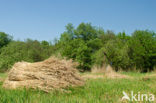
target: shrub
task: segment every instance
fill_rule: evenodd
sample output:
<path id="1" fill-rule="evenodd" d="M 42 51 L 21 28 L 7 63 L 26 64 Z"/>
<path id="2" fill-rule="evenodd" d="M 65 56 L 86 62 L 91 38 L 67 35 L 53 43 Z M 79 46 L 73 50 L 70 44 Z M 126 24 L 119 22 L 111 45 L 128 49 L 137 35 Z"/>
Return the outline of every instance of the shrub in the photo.
<path id="1" fill-rule="evenodd" d="M 41 61 L 47 58 L 52 55 L 53 51 L 53 47 L 47 43 L 43 42 L 41 43 L 35 40 L 32 40 L 28 39 L 28 40 L 24 42 L 20 41 L 15 41 L 11 42 L 6 46 L 1 49 L 0 60 L 0 70 L 6 70 L 10 68 L 11 68 L 12 65 L 16 62 L 21 61 L 34 62 Z"/>
<path id="2" fill-rule="evenodd" d="M 7 34 L 3 32 L 0 32 L 0 48 L 1 48 L 6 45 L 11 41 L 12 41 L 12 37 Z"/>

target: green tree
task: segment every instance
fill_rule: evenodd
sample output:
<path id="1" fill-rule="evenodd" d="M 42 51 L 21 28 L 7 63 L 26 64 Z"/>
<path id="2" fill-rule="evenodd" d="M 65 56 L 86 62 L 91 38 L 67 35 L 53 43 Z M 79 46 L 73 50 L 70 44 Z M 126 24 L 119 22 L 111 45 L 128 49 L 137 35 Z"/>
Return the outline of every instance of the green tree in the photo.
<path id="1" fill-rule="evenodd" d="M 10 68 L 11 68 L 12 65 L 16 62 L 23 61 L 32 62 L 36 62 L 41 61 L 48 58 L 49 57 L 54 53 L 53 46 L 48 43 L 49 42 L 43 41 L 40 43 L 40 42 L 36 40 L 27 39 L 27 40 L 23 42 L 24 41 L 13 41 L 8 44 L 8 45 L 3 47 L 2 49 L 1 47 L 0 53 L 1 51 L 0 56 L 0 70 L 3 71 L 1 70 L 6 70 Z"/>
<path id="2" fill-rule="evenodd" d="M 153 70 L 154 66 L 155 64 L 156 66 L 156 40 L 155 36 L 156 34 L 153 32 L 146 30 L 144 31 L 139 30 L 135 31 L 132 35 L 132 38 L 129 42 L 129 55 L 133 63 L 136 67 L 136 68 L 140 69 L 145 72 L 149 69 L 149 70 Z"/>
<path id="3" fill-rule="evenodd" d="M 7 34 L 3 32 L 0 32 L 0 48 L 1 48 L 9 43 L 12 39 L 12 37 Z"/>
<path id="4" fill-rule="evenodd" d="M 108 64 L 112 65 L 115 69 L 116 70 L 122 69 L 126 70 L 130 65 L 130 62 L 128 54 L 128 47 L 125 43 L 124 45 L 120 40 L 111 40 L 109 41 L 100 49 L 94 54 L 95 56 L 94 55 L 95 64 L 100 65 L 98 66 L 102 66 L 104 64 Z"/>
<path id="5" fill-rule="evenodd" d="M 101 40 L 98 38 L 99 32 L 95 27 L 91 26 L 91 24 L 87 23 L 81 23 L 75 30 L 72 24 L 68 24 L 66 27 L 66 31 L 62 34 L 59 43 L 61 48 L 61 52 L 62 56 L 67 56 L 65 57 L 71 58 L 76 61 L 79 62 L 80 65 L 78 67 L 84 70 L 90 70 L 92 65 L 92 61 L 91 57 L 93 53 L 100 48 L 101 48 L 102 44 Z"/>
<path id="6" fill-rule="evenodd" d="M 97 38 L 98 34 L 98 33 L 95 27 L 94 27 L 89 23 L 88 23 L 84 24 L 86 23 L 83 23 L 79 24 L 79 25 L 75 31 L 75 33 L 74 37 L 76 38 L 80 38 L 84 40 L 85 41 L 92 39 L 93 39 Z"/>

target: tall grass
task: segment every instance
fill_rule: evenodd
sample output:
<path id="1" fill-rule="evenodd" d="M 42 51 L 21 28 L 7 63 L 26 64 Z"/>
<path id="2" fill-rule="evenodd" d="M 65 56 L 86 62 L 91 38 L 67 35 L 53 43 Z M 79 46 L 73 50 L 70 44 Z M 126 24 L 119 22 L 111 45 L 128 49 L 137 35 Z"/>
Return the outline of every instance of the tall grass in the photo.
<path id="1" fill-rule="evenodd" d="M 28 89 L 30 90 L 25 89 L 19 90 L 7 90 L 3 88 L 2 87 L 2 81 L 0 84 L 0 103 L 121 103 L 121 99 L 123 95 L 122 92 L 123 91 L 130 93 L 130 91 L 134 91 L 134 93 L 139 93 L 137 92 L 146 93 L 154 93 L 152 94 L 156 95 L 156 87 L 153 85 L 156 85 L 156 78 L 152 78 L 147 80 L 143 80 L 142 78 L 137 78 L 137 76 L 133 76 L 136 78 L 132 79 L 101 79 L 87 80 L 86 84 L 82 87 L 72 88 L 68 88 L 67 91 L 69 92 L 54 91 L 49 93 L 41 92 L 43 91 Z M 129 74 L 132 75 L 132 73 Z"/>

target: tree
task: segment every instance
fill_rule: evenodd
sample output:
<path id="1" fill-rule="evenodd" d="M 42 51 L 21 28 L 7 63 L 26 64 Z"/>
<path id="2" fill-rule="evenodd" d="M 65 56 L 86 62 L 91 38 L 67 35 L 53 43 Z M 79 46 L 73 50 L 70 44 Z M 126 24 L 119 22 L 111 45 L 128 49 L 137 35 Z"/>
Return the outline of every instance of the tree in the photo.
<path id="1" fill-rule="evenodd" d="M 98 38 L 101 39 L 102 43 L 105 44 L 109 41 L 112 40 L 116 40 L 116 36 L 114 32 L 110 30 L 108 30 L 105 32 L 101 30 L 100 29 L 100 33 Z"/>
<path id="2" fill-rule="evenodd" d="M 138 30 L 136 31 L 132 34 L 132 38 L 129 42 L 129 55 L 133 63 L 136 67 L 136 68 L 140 69 L 144 72 L 146 72 L 149 68 L 149 70 L 153 70 L 154 66 L 155 64 L 156 66 L 156 40 L 155 36 L 156 34 L 153 32 L 146 30 L 144 31 Z"/>
<path id="3" fill-rule="evenodd" d="M 10 42 L 6 47 L 5 45 L 2 49 L 1 47 L 0 60 L 0 70 L 6 70 L 10 68 L 11 68 L 12 65 L 16 62 L 23 61 L 32 62 L 36 62 L 41 61 L 48 58 L 49 57 L 54 53 L 53 46 L 48 43 L 47 41 L 43 41 L 40 43 L 39 41 L 35 40 L 27 39 L 27 40 L 23 42 L 24 41 L 14 41 Z"/>
<path id="4" fill-rule="evenodd" d="M 68 25 L 67 23 L 66 30 L 62 35 L 61 33 L 60 42 L 64 43 L 62 42 L 68 42 L 68 41 L 73 39 L 74 37 L 74 28 L 72 24 L 70 22 Z"/>
<path id="5" fill-rule="evenodd" d="M 128 48 L 127 44 L 123 44 L 120 40 L 111 40 L 109 41 L 101 48 L 94 54 L 95 65 L 96 64 L 100 66 L 102 66 L 104 64 L 109 64 L 115 68 L 115 70 L 117 70 L 121 69 L 126 70 L 128 67 L 129 69 L 130 63 L 128 55 Z"/>
<path id="6" fill-rule="evenodd" d="M 1 48 L 6 45 L 11 41 L 12 41 L 12 37 L 7 34 L 3 32 L 0 32 L 0 48 Z"/>
<path id="7" fill-rule="evenodd" d="M 94 27 L 89 23 L 88 23 L 84 24 L 86 23 L 83 23 L 79 24 L 79 25 L 75 31 L 75 36 L 73 37 L 78 38 L 80 38 L 85 41 L 92 39 L 93 39 L 97 38 L 98 34 L 98 33 L 95 27 Z"/>
<path id="8" fill-rule="evenodd" d="M 92 61 L 91 56 L 94 52 L 100 48 L 102 44 L 100 39 L 97 38 L 99 33 L 97 29 L 94 27 L 90 25 L 92 24 L 86 23 L 81 23 L 75 30 L 71 23 L 66 26 L 66 31 L 62 34 L 59 43 L 61 48 L 61 52 L 62 56 L 67 56 L 65 57 L 71 58 L 76 61 L 79 62 L 80 65 L 77 67 L 85 70 L 89 70 L 91 69 Z"/>

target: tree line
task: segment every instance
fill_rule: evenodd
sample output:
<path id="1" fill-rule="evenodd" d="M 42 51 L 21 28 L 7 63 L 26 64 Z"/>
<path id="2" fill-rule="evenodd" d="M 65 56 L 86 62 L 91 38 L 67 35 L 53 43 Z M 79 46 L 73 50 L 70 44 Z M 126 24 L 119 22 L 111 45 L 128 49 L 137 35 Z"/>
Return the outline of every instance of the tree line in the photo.
<path id="1" fill-rule="evenodd" d="M 127 35 L 124 31 L 116 34 L 110 30 L 105 31 L 101 28 L 93 26 L 89 23 L 83 23 L 79 24 L 76 28 L 70 23 L 66 26 L 66 30 L 63 32 L 58 40 L 56 40 L 54 44 L 52 44 L 46 41 L 40 41 L 28 39 L 24 41 L 16 41 L 12 39 L 12 37 L 5 33 L 0 32 L 0 70 L 6 70 L 10 68 L 15 62 L 22 61 L 34 62 L 41 61 L 53 55 L 61 55 L 61 57 L 65 57 L 68 59 L 72 59 L 80 64 L 76 67 L 84 71 L 89 70 L 94 66 L 101 67 L 106 64 L 110 64 L 117 71 L 121 69 L 126 71 L 135 69 L 143 72 L 152 71 L 156 66 L 156 33 L 152 31 L 146 30 L 138 30 L 134 31 L 131 35 Z"/>

